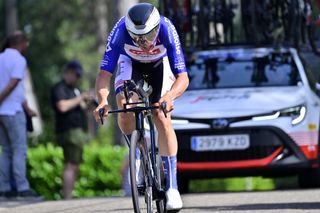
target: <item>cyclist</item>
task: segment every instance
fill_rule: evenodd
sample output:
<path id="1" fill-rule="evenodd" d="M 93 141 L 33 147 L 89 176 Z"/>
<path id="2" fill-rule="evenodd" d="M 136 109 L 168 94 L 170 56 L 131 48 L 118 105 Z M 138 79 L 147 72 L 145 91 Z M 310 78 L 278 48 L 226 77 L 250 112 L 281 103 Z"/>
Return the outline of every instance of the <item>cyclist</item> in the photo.
<path id="1" fill-rule="evenodd" d="M 118 63 L 118 68 L 115 79 L 115 91 L 118 108 L 123 108 L 126 99 L 120 93 L 124 80 L 135 80 L 144 79 L 152 86 L 153 91 L 150 97 L 150 102 L 156 105 L 162 102 L 167 102 L 167 119 L 160 110 L 154 111 L 154 121 L 158 130 L 159 148 L 162 159 L 167 180 L 166 191 L 166 195 L 167 201 L 166 206 L 167 210 L 174 210 L 181 209 L 183 204 L 178 190 L 176 176 L 176 167 L 177 139 L 172 124 L 169 111 L 173 110 L 173 101 L 185 91 L 189 83 L 184 57 L 178 34 L 173 24 L 168 18 L 161 16 L 156 8 L 152 4 L 146 3 L 140 3 L 130 8 L 126 16 L 121 18 L 115 25 L 107 40 L 106 50 L 103 57 L 100 68 L 101 70 L 96 79 L 96 92 L 98 100 L 98 106 L 94 111 L 94 115 L 97 122 L 99 122 L 99 109 L 104 108 L 105 112 L 104 117 L 107 117 L 110 107 L 107 101 L 109 93 L 110 80 L 115 69 Z M 118 113 L 118 123 L 121 130 L 125 135 L 130 135 L 134 129 L 134 115 L 130 113 Z M 133 95 L 132 99 L 137 98 Z"/>

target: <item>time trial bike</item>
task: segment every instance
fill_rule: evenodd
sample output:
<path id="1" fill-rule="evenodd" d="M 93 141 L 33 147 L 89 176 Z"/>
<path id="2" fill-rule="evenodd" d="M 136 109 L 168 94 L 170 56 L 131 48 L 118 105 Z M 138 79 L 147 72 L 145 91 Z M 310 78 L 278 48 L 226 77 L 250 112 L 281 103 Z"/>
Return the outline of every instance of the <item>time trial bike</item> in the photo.
<path id="1" fill-rule="evenodd" d="M 133 80 L 126 80 L 122 90 L 124 96 L 127 102 L 123 105 L 123 109 L 111 110 L 107 113 L 134 113 L 135 121 L 135 129 L 131 135 L 131 139 L 130 140 L 125 136 L 129 149 L 129 155 L 130 179 L 133 205 L 135 213 L 146 212 L 148 213 L 157 212 L 161 213 L 166 212 L 165 205 L 165 190 L 164 192 L 165 181 L 163 167 L 161 157 L 159 154 L 158 146 L 156 138 L 156 130 L 152 118 L 152 110 L 162 110 L 166 117 L 166 106 L 165 102 L 161 103 L 160 106 L 154 106 L 150 104 L 149 97 L 152 92 L 152 87 L 150 86 L 144 90 L 143 83 L 144 85 L 143 79 L 136 84 Z M 143 184 L 137 184 L 137 172 L 142 168 Z M 139 101 L 135 102 L 131 102 L 130 99 L 133 95 L 135 93 L 139 96 Z M 102 124 L 103 122 L 104 109 L 100 109 L 99 113 Z M 136 162 L 140 160 L 140 166 L 136 163 Z M 146 129 L 148 125 L 150 129 Z M 147 134 L 148 130 L 150 134 Z M 148 135 L 150 135 L 150 140 L 148 136 Z"/>

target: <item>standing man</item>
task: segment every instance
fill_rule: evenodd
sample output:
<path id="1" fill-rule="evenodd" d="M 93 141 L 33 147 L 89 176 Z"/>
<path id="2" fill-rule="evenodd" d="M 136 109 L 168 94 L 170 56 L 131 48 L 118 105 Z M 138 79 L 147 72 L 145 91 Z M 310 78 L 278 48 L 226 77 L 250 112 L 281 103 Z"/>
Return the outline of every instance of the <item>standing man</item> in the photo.
<path id="1" fill-rule="evenodd" d="M 12 171 L 18 197 L 38 197 L 39 195 L 30 189 L 29 183 L 26 176 L 27 135 L 26 118 L 23 109 L 23 107 L 29 116 L 34 116 L 35 112 L 28 107 L 25 97 L 24 91 L 23 80 L 27 66 L 26 58 L 21 54 L 26 51 L 28 44 L 27 38 L 22 32 L 18 31 L 9 36 L 6 41 L 6 46 L 3 53 L 0 54 L 0 136 L 0 143 L 1 147 L 0 158 L 0 197 L 10 197 L 12 191 L 10 177 L 11 171 Z"/>
<path id="2" fill-rule="evenodd" d="M 63 192 L 64 199 L 72 199 L 72 192 L 74 188 L 74 184 L 78 176 L 80 163 L 82 162 L 83 146 L 88 141 L 88 137 L 85 131 L 86 127 L 86 116 L 85 112 L 86 106 L 86 101 L 92 100 L 94 98 L 87 92 L 80 92 L 77 86 L 83 73 L 83 69 L 81 64 L 75 60 L 67 63 L 64 68 L 63 73 L 62 80 L 53 86 L 51 93 L 52 104 L 55 114 L 55 126 L 57 143 L 62 147 L 64 155 Z"/>
<path id="3" fill-rule="evenodd" d="M 106 50 L 100 68 L 101 70 L 96 79 L 96 94 L 98 99 L 99 105 L 94 111 L 94 115 L 97 122 L 99 122 L 99 109 L 104 108 L 105 112 L 104 117 L 107 117 L 110 107 L 107 101 L 110 89 L 110 80 L 118 62 L 118 69 L 115 80 L 115 89 L 118 108 L 123 108 L 126 99 L 120 93 L 124 81 L 132 79 L 137 82 L 137 80 L 143 79 L 149 83 L 153 88 L 153 92 L 150 97 L 150 102 L 156 105 L 162 102 L 167 102 L 167 112 L 173 111 L 173 101 L 181 95 L 186 89 L 189 83 L 184 57 L 177 31 L 171 21 L 167 18 L 160 15 L 156 7 L 151 4 L 145 3 L 141 3 L 134 6 L 128 11 L 127 15 L 119 20 L 111 32 L 107 41 Z M 170 113 L 167 113 L 167 119 L 159 109 L 154 114 L 154 119 L 158 132 L 159 150 L 161 154 L 167 181 L 166 190 L 166 210 L 177 210 L 181 209 L 183 205 L 177 185 L 176 174 L 177 139 L 173 127 L 171 120 Z M 118 113 L 118 119 L 119 127 L 124 134 L 130 135 L 134 129 L 134 118 L 132 113 Z"/>

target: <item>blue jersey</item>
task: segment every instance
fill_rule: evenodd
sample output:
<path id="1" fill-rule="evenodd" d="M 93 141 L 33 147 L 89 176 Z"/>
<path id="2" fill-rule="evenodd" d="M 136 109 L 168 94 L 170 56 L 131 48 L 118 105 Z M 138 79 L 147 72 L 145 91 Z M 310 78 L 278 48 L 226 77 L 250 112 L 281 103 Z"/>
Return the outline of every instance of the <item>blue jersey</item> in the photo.
<path id="1" fill-rule="evenodd" d="M 100 69 L 113 73 L 116 67 L 118 59 L 121 54 L 125 55 L 134 60 L 139 61 L 144 63 L 153 62 L 163 58 L 163 57 L 168 56 L 169 61 L 171 69 L 174 74 L 177 74 L 182 72 L 186 72 L 186 67 L 185 63 L 184 56 L 178 34 L 173 24 L 168 18 L 161 16 L 159 33 L 157 41 L 155 47 L 149 52 L 142 51 L 133 41 L 126 29 L 125 24 L 125 17 L 123 17 L 116 23 L 107 40 L 106 49 L 101 64 Z"/>

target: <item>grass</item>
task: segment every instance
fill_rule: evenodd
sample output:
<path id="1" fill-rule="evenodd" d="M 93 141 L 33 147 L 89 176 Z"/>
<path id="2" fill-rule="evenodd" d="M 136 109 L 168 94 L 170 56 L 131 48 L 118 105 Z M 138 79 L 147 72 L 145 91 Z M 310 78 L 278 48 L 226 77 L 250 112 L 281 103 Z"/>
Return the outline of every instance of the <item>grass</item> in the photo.
<path id="1" fill-rule="evenodd" d="M 189 187 L 191 192 L 195 193 L 204 192 L 220 192 L 225 191 L 229 192 L 244 191 L 253 191 L 270 190 L 290 188 L 294 188 L 297 187 L 297 178 L 293 176 L 293 177 L 272 178 L 254 177 L 245 177 L 223 178 L 212 179 L 196 180 L 191 180 Z"/>

